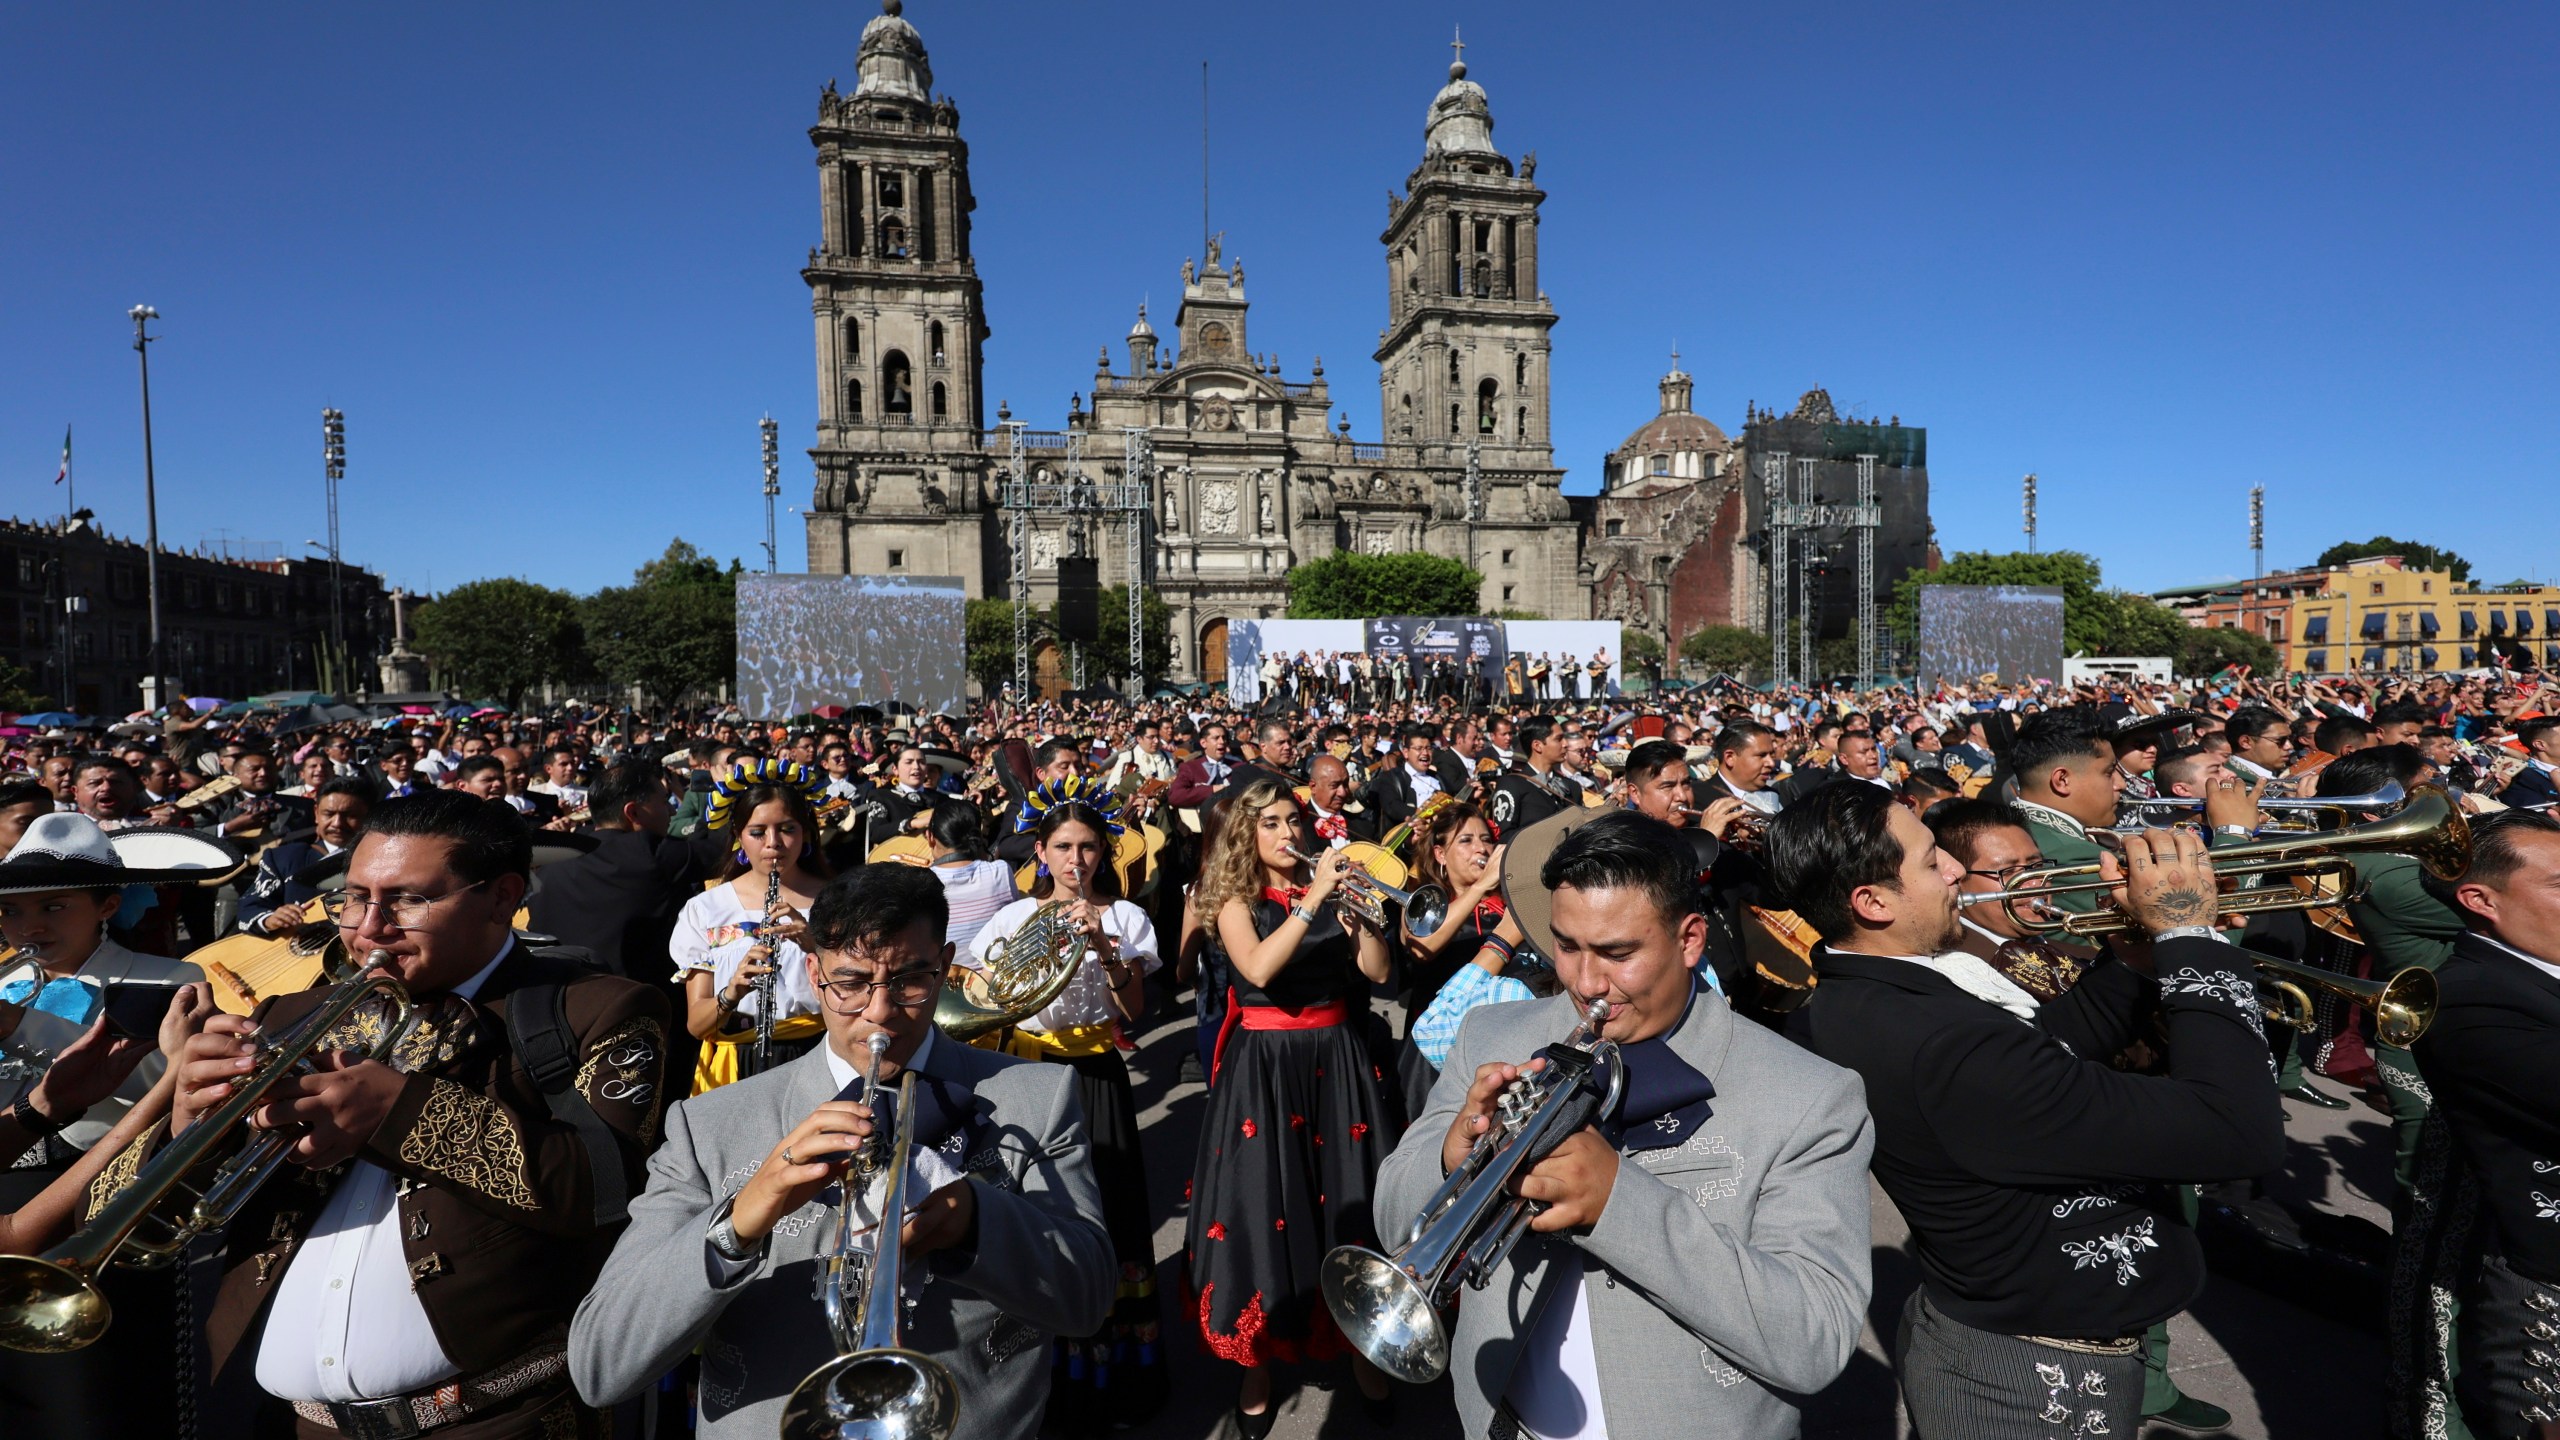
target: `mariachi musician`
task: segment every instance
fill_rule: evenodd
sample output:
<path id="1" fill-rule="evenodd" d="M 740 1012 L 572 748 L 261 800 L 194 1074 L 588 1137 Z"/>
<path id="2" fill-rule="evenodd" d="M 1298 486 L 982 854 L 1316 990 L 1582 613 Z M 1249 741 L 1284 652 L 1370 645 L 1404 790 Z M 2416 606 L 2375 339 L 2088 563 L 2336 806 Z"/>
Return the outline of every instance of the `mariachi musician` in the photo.
<path id="1" fill-rule="evenodd" d="M 1818 791 L 1774 821 L 1767 844 L 1773 881 L 1824 940 L 1814 962 L 1822 980 L 1787 1030 L 1817 1054 L 1860 1072 L 1876 1126 L 1875 1176 L 1909 1222 L 1922 1282 L 1903 1312 L 1896 1365 L 1915 1432 L 1925 1436 L 2132 1435 L 2144 1417 L 2145 1332 L 2192 1303 L 2205 1284 L 2203 1255 L 2173 1186 L 2262 1174 L 2283 1163 L 2283 1116 L 2271 1086 L 2252 965 L 2212 928 L 2216 882 L 2200 838 L 2154 831 L 2128 840 L 2126 867 L 2101 861 L 2107 879 L 2123 881 L 2120 908 L 2147 934 L 2169 1037 L 2167 1075 L 2127 1075 L 2098 1058 L 2132 1037 L 2132 1005 L 2109 1012 L 2110 1031 L 2092 1050 L 2064 1044 L 2024 992 L 1963 951 L 1957 887 L 1965 869 L 1909 810 L 1875 787 L 1837 784 Z M 2126 976 L 2128 1003 L 2146 989 Z"/>
<path id="2" fill-rule="evenodd" d="M 2560 819 L 2518 808 L 2473 822 L 2470 868 L 2447 889 L 2467 928 L 2437 975 L 2441 999 L 2434 1024 L 2412 1049 L 2436 1107 L 2419 1168 L 2443 1198 L 2418 1210 L 2429 1219 L 2445 1208 L 2485 1212 L 2466 1245 L 2448 1246 L 2450 1272 L 2429 1276 L 2457 1296 L 2460 1362 L 2453 1390 L 2473 1436 L 2546 1440 L 2560 1433 L 2560 1223 L 2560 1128 L 2551 1097 L 2560 1091 L 2560 912 L 2551 878 L 2560 872 Z M 2459 1237 L 2462 1215 L 2444 1215 L 2448 1241 Z M 2442 1323 L 2442 1311 L 2421 1299 L 2417 1308 L 2430 1321 Z"/>
<path id="3" fill-rule="evenodd" d="M 1516 731 L 1517 761 L 1494 785 L 1489 817 L 1499 837 L 1507 837 L 1562 810 L 1581 807 L 1580 788 L 1558 768 L 1566 743 L 1554 718 L 1538 714 L 1520 723 Z"/>

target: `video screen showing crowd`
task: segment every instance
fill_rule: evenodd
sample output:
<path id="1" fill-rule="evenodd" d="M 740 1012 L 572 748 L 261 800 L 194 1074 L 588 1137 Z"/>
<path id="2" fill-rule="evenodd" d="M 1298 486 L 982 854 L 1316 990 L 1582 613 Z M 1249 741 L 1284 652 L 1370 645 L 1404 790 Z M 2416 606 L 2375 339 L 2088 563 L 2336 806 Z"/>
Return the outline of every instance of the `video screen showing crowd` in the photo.
<path id="1" fill-rule="evenodd" d="M 962 638 L 966 595 L 961 580 L 872 576 L 747 574 L 737 577 L 737 702 L 747 715 L 793 716 L 860 698 L 877 705 L 903 705 L 910 713 L 953 711 L 962 705 L 968 683 Z"/>
<path id="2" fill-rule="evenodd" d="M 355 722 L 287 733 L 255 717 L 9 737 L 0 829 L 0 1434 L 954 1438 L 1274 1431 L 1296 1374 L 1335 1375 L 1333 1424 L 1573 1440 L 1651 1430 L 1791 1436 L 1871 1336 L 1921 1437 L 2218 1433 L 2233 1417 L 2175 1384 L 2169 1328 L 2217 1274 L 2366 1315 L 2388 1357 L 2345 1379 L 2305 1347 L 2305 1383 L 2363 1385 L 2379 1433 L 2551 1438 L 2560 1422 L 2560 1108 L 2560 691 L 2526 680 L 2314 685 L 2235 678 L 2208 685 L 1992 686 L 1531 698 L 1309 693 L 899 711 L 852 693 L 841 719 L 603 710 Z M 2361 1145 L 2394 1170 L 2393 1224 L 2366 1233 L 2265 1183 Z M 1898 1215 L 1912 1279 L 1878 1276 L 1875 1214 Z M 2391 1123 L 2345 1130 L 2328 1118 L 2360 1097 Z"/>

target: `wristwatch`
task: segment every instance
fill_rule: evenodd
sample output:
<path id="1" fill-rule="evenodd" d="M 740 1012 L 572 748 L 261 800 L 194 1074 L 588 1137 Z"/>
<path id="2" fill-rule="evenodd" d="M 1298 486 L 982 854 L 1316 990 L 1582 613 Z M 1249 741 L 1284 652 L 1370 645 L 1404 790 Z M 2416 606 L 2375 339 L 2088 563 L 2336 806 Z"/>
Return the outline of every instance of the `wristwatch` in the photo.
<path id="1" fill-rule="evenodd" d="M 1304 924 L 1312 927 L 1316 922 L 1318 917 L 1314 910 L 1303 904 L 1293 905 L 1289 913 Z"/>
<path id="2" fill-rule="evenodd" d="M 2169 928 L 2153 934 L 2150 938 L 2154 943 L 2171 939 L 2192 938 L 2205 939 L 2220 942 L 2224 940 L 2221 932 L 2211 925 L 2199 924 Z"/>
<path id="3" fill-rule="evenodd" d="M 31 1090 L 10 1105 L 6 1113 L 33 1138 L 41 1140 L 57 1135 L 80 1116 L 74 1115 L 58 1119 L 46 1115 L 38 1108 Z"/>
<path id="4" fill-rule="evenodd" d="M 736 1197 L 734 1193 L 723 1201 L 715 1212 L 706 1234 L 707 1241 L 716 1254 L 733 1263 L 745 1263 L 761 1258 L 770 1248 L 770 1235 L 752 1244 L 743 1240 L 735 1230 L 732 1213 Z"/>

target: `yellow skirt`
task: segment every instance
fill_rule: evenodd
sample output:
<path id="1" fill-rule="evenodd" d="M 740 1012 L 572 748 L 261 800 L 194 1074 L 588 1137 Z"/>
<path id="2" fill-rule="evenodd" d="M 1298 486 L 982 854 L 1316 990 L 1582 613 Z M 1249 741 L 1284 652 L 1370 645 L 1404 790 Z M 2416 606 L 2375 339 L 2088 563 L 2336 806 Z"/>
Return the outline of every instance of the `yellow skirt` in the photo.
<path id="1" fill-rule="evenodd" d="M 1109 1050 L 1114 1042 L 1114 1026 L 1108 1021 L 1093 1024 L 1073 1026 L 1055 1032 L 1034 1032 L 1016 1027 L 995 1032 L 974 1042 L 980 1046 L 1029 1059 L 1068 1059 L 1100 1054 Z"/>
<path id="2" fill-rule="evenodd" d="M 704 1041 L 700 1048 L 691 1094 L 699 1095 L 742 1078 L 739 1051 L 753 1044 L 755 1032 L 751 1029 L 732 1035 L 716 1035 Z M 811 1013 L 780 1018 L 774 1025 L 773 1036 L 776 1041 L 797 1043 L 822 1035 L 824 1028 L 823 1019 Z"/>

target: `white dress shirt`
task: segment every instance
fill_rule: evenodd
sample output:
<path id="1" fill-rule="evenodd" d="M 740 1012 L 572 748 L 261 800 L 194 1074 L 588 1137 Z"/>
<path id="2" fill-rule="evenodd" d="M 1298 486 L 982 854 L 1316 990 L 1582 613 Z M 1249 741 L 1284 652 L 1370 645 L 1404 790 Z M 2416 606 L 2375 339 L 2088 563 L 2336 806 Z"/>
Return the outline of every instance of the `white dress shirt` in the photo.
<path id="1" fill-rule="evenodd" d="M 1533 1321 L 1519 1351 L 1505 1396 L 1524 1431 L 1537 1440 L 1606 1440 L 1607 1431 L 1580 1250 L 1559 1254 L 1549 1285 L 1568 1287 L 1551 1297 Z"/>
<path id="2" fill-rule="evenodd" d="M 2484 941 L 2542 971 L 2556 980 L 2560 980 L 2560 966 L 2532 955 L 2480 932 L 2475 932 Z"/>
<path id="3" fill-rule="evenodd" d="M 1414 769 L 1408 763 L 1405 770 L 1414 793 L 1416 809 L 1440 794 L 1441 786 L 1435 774 Z"/>
<path id="4" fill-rule="evenodd" d="M 399 1176 L 361 1159 L 341 1181 L 285 1267 L 263 1334 L 254 1371 L 261 1390 L 286 1401 L 356 1401 L 412 1394 L 458 1375 L 458 1368 L 442 1349 L 411 1281 L 401 1235 Z M 513 949 L 512 937 L 488 964 L 452 992 L 472 998 Z"/>

